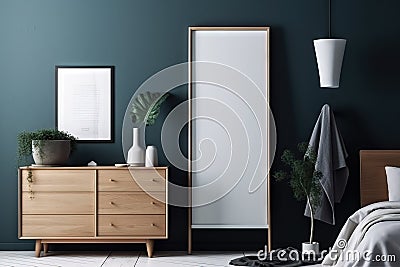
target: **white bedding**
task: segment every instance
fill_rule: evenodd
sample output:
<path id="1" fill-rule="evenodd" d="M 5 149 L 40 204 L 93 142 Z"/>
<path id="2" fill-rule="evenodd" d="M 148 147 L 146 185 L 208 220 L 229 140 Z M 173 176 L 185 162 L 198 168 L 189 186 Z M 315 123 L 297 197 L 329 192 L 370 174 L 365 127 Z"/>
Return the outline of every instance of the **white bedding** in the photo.
<path id="1" fill-rule="evenodd" d="M 339 267 L 348 267 L 352 266 L 369 267 L 375 266 L 390 267 L 400 266 L 400 202 L 392 202 L 387 201 L 372 204 L 362 208 L 349 217 L 341 231 L 332 249 L 324 259 L 323 265 Z"/>

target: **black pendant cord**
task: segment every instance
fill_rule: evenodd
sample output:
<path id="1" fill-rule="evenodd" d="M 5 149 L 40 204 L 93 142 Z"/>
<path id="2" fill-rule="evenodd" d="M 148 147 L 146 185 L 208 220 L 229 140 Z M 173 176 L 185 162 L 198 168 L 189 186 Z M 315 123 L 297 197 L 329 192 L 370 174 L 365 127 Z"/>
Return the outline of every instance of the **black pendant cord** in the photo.
<path id="1" fill-rule="evenodd" d="M 329 38 L 331 38 L 331 0 L 329 0 L 328 15 L 328 26 Z"/>

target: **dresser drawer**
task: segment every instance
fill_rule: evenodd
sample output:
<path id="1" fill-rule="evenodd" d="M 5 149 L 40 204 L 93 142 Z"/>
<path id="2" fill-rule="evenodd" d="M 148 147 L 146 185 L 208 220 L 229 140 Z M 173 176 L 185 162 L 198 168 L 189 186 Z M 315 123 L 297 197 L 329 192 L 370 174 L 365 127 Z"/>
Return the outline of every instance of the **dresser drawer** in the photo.
<path id="1" fill-rule="evenodd" d="M 32 175 L 32 183 L 28 182 L 27 179 L 29 171 L 27 170 L 22 170 L 22 191 L 29 191 L 29 184 L 30 184 L 33 192 L 42 191 L 47 191 L 51 192 L 60 191 L 94 191 L 95 170 L 49 170 L 39 170 L 31 169 Z"/>
<path id="2" fill-rule="evenodd" d="M 166 229 L 165 215 L 99 215 L 98 220 L 98 236 L 129 236 L 136 237 L 147 236 L 152 237 L 156 236 L 163 237 L 166 235 Z"/>
<path id="3" fill-rule="evenodd" d="M 90 237 L 94 236 L 94 215 L 22 215 L 22 237 L 27 237 Z"/>
<path id="4" fill-rule="evenodd" d="M 154 192 L 150 193 L 156 198 L 154 198 L 143 192 L 98 192 L 98 214 L 165 214 L 165 192 Z"/>
<path id="5" fill-rule="evenodd" d="M 130 170 L 125 169 L 121 170 L 98 170 L 98 190 L 101 191 L 165 191 L 165 177 L 166 173 L 165 170 L 157 170 L 153 169 L 141 170 Z"/>
<path id="6" fill-rule="evenodd" d="M 33 193 L 33 197 L 31 200 L 31 194 L 28 192 L 22 192 L 22 214 L 94 214 L 94 192 L 43 192 L 39 191 Z"/>

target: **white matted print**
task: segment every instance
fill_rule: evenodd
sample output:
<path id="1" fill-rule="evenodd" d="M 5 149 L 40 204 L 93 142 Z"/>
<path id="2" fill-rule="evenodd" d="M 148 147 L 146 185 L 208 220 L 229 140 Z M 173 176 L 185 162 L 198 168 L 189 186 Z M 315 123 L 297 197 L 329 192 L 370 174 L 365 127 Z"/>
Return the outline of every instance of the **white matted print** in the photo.
<path id="1" fill-rule="evenodd" d="M 56 124 L 58 130 L 66 131 L 78 138 L 78 141 L 109 142 L 113 142 L 113 106 L 114 66 L 88 67 L 56 66 Z"/>

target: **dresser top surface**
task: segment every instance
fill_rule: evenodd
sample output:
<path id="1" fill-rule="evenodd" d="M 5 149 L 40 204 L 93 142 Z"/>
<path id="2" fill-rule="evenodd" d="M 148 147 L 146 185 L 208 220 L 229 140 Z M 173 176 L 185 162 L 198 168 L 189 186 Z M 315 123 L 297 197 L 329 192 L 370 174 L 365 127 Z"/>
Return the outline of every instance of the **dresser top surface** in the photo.
<path id="1" fill-rule="evenodd" d="M 23 167 L 18 168 L 22 170 L 31 169 L 39 169 L 43 170 L 44 169 L 55 170 L 59 169 L 60 170 L 102 170 L 106 169 L 117 170 L 155 170 L 164 170 L 169 168 L 165 166 L 155 167 L 126 167 L 106 166 L 50 166 L 25 166 Z"/>

